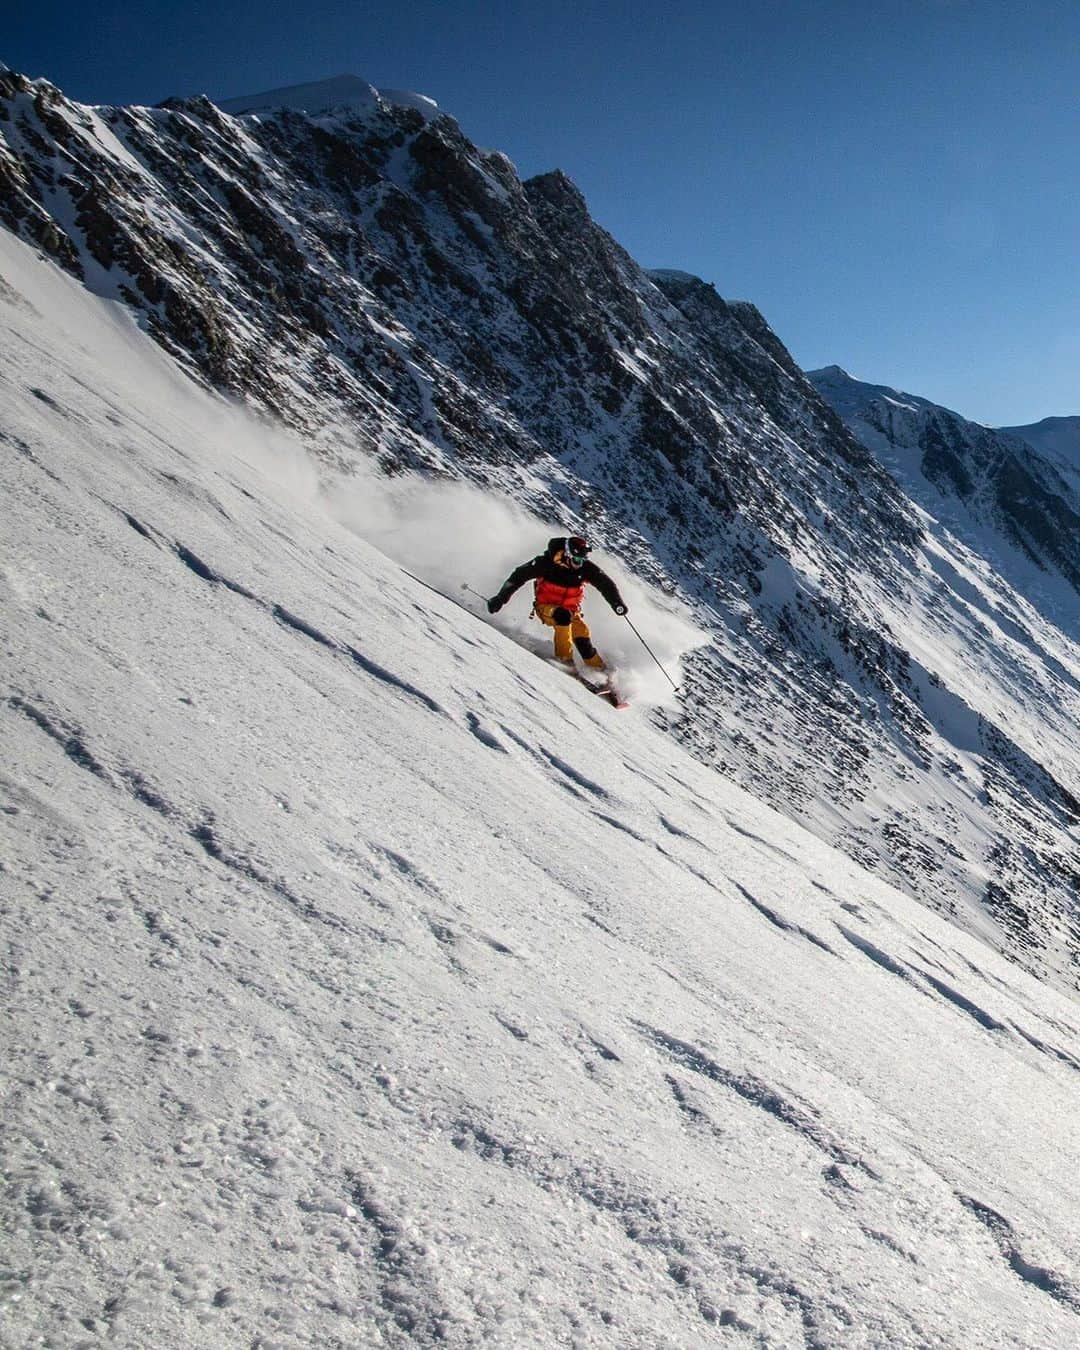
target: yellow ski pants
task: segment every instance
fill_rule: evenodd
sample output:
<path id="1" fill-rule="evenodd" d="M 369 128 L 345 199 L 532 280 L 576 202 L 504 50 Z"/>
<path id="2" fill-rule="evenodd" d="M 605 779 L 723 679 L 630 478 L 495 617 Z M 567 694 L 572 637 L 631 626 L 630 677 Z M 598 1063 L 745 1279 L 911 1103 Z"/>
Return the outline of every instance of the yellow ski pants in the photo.
<path id="1" fill-rule="evenodd" d="M 554 629 L 554 645 L 555 655 L 558 660 L 573 665 L 572 645 L 576 645 L 585 664 L 593 669 L 605 669 L 605 664 L 591 642 L 590 630 L 579 611 L 571 611 L 562 606 L 554 605 L 536 605 L 533 610 L 540 622 Z"/>

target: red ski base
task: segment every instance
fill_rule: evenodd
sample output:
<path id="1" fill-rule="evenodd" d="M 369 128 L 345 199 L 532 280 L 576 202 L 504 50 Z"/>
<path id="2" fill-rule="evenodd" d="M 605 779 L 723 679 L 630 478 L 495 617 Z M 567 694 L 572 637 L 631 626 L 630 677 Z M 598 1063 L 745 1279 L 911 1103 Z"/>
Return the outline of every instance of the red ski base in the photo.
<path id="1" fill-rule="evenodd" d="M 612 684 L 600 685 L 594 684 L 579 673 L 578 678 L 592 693 L 604 698 L 616 709 L 625 709 L 630 705 L 626 700 L 622 699 Z"/>
<path id="2" fill-rule="evenodd" d="M 608 702 L 616 709 L 625 709 L 630 706 L 629 702 L 622 698 L 612 683 L 594 683 L 575 666 L 545 656 L 547 661 L 569 676 L 575 679 L 590 692 L 604 698 Z"/>

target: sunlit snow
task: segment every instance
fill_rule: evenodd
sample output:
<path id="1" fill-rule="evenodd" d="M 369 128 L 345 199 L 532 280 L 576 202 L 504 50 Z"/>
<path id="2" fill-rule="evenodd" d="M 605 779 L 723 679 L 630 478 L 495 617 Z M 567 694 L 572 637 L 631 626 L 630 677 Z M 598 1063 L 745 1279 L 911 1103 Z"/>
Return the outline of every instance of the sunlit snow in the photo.
<path id="1" fill-rule="evenodd" d="M 322 485 L 292 441 L 195 388 L 129 320 L 3 233 L 0 237 L 4 503 L 0 893 L 7 944 L 2 1301 L 4 1344 L 150 1346 L 1069 1346 L 1080 1331 L 1078 1125 L 1080 1014 L 1074 1004 L 710 771 L 648 722 L 648 660 L 627 643 L 616 655 L 643 688 L 636 708 L 616 713 L 543 659 L 522 615 L 502 630 L 422 583 L 495 589 L 507 566 L 543 546 L 526 517 L 515 541 L 507 506 L 410 487 L 403 504 L 373 481 Z M 674 664 L 695 638 L 688 620 L 635 596 L 631 607 Z"/>

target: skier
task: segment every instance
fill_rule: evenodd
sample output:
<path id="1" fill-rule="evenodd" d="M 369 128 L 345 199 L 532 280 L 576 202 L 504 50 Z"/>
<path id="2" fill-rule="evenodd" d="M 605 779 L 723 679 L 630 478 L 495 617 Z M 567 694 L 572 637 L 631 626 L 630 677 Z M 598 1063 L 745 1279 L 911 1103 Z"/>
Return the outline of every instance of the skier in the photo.
<path id="1" fill-rule="evenodd" d="M 573 666 L 572 644 L 576 646 L 586 666 L 599 671 L 607 667 L 592 643 L 589 628 L 580 612 L 585 583 L 595 585 L 618 616 L 626 616 L 627 608 L 614 582 L 587 557 L 591 546 L 585 538 L 573 536 L 550 540 L 544 553 L 521 565 L 512 572 L 496 595 L 487 600 L 488 611 L 493 614 L 499 611 L 527 580 L 534 580 L 533 614 L 544 624 L 554 629 L 554 649 L 557 660 Z"/>

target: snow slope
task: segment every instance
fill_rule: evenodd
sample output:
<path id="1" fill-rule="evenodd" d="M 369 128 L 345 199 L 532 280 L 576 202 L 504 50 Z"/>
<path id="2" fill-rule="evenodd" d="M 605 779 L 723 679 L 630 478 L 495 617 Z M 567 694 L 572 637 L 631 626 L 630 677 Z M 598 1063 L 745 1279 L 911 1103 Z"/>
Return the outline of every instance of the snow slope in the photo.
<path id="1" fill-rule="evenodd" d="M 619 715 L 486 623 L 432 592 L 334 518 L 303 459 L 280 437 L 190 384 L 129 320 L 6 236 L 0 246 L 5 526 L 0 895 L 7 933 L 2 1303 L 4 1344 L 167 1346 L 1065 1346 L 1080 1329 L 1077 1150 L 1080 1017 L 1071 1003 L 711 772 L 635 711 Z"/>

